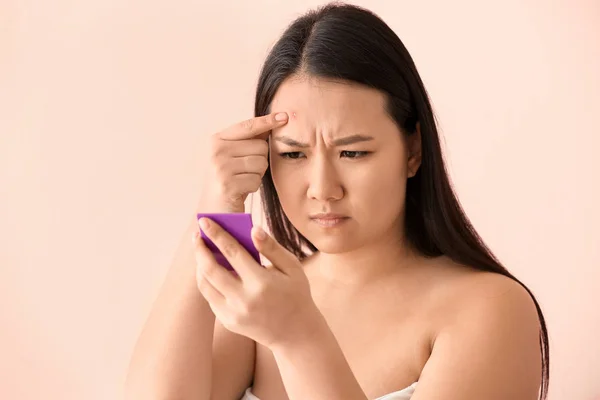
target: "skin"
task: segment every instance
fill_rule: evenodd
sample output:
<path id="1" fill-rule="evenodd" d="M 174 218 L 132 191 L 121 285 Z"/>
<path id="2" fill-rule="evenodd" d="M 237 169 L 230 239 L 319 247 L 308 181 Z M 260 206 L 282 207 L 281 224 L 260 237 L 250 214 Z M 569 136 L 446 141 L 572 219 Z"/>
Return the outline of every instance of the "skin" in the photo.
<path id="1" fill-rule="evenodd" d="M 419 382 L 413 400 L 462 400 L 474 398 L 536 400 L 541 376 L 538 318 L 533 302 L 525 290 L 511 279 L 456 264 L 444 257 L 429 259 L 422 257 L 405 241 L 403 230 L 406 181 L 416 173 L 421 161 L 420 134 L 404 135 L 385 111 L 383 95 L 375 90 L 348 83 L 294 76 L 281 85 L 270 108 L 288 113 L 290 122 L 273 130 L 269 140 L 271 173 L 283 208 L 293 225 L 321 251 L 301 263 L 269 236 L 259 241 L 259 229 L 252 232 L 256 247 L 274 264 L 266 268 L 259 267 L 216 223 L 202 228 L 223 251 L 240 276 L 235 277 L 219 267 L 201 242 L 196 239 L 197 285 L 219 321 L 232 331 L 257 342 L 253 393 L 263 400 L 296 399 L 373 399 Z M 323 228 L 308 217 L 319 212 L 341 213 L 349 218 L 336 228 Z M 371 139 L 336 147 L 335 142 L 355 134 Z"/>

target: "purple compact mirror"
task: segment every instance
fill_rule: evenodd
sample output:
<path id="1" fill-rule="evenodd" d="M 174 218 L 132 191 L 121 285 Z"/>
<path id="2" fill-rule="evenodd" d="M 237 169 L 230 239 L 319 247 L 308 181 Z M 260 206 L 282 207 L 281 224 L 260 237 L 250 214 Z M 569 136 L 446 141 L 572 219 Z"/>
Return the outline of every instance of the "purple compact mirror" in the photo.
<path id="1" fill-rule="evenodd" d="M 261 263 L 259 253 L 254 244 L 251 237 L 251 230 L 253 225 L 251 213 L 197 213 L 197 221 L 204 217 L 208 218 L 218 224 L 239 242 L 260 265 Z M 204 233 L 200 228 L 202 240 L 214 255 L 217 262 L 230 271 L 234 271 L 234 269 L 218 248 Z"/>

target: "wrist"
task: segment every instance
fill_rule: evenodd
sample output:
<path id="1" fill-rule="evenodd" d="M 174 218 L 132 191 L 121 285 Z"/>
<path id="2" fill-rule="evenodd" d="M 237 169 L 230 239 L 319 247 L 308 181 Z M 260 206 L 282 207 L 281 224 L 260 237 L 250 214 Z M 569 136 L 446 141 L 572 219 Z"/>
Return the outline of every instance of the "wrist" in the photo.
<path id="1" fill-rule="evenodd" d="M 243 201 L 239 201 L 225 200 L 217 198 L 216 199 L 208 197 L 200 199 L 196 207 L 196 213 L 245 213 L 245 205 Z"/>
<path id="2" fill-rule="evenodd" d="M 316 307 L 313 310 L 298 318 L 296 324 L 290 324 L 291 330 L 282 335 L 281 339 L 271 344 L 269 347 L 272 352 L 282 354 L 293 352 L 306 350 L 315 344 L 320 342 L 323 338 L 332 333 L 324 317 Z"/>

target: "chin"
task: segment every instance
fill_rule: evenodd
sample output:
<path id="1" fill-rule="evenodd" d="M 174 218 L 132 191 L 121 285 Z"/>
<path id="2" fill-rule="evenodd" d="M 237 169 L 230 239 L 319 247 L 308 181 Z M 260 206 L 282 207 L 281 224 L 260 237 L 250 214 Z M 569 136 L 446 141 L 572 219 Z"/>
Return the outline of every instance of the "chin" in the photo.
<path id="1" fill-rule="evenodd" d="M 328 254 L 339 254 L 348 252 L 354 250 L 358 247 L 355 241 L 346 236 L 336 236 L 314 235 L 308 235 L 307 238 L 317 249 L 320 252 Z"/>

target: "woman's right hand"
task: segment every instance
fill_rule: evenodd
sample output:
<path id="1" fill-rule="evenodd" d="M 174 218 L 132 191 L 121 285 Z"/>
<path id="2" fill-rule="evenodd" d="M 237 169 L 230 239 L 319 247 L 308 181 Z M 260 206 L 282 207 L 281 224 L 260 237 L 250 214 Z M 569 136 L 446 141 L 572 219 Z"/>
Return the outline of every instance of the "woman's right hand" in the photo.
<path id="1" fill-rule="evenodd" d="M 264 174 L 268 167 L 268 144 L 267 139 L 270 134 L 271 130 L 285 125 L 288 121 L 288 114 L 283 112 L 254 118 L 241 122 L 213 135 L 210 140 L 209 161 L 206 172 L 200 208 L 203 212 L 244 213 L 244 202 L 248 194 L 255 192 L 259 189 Z"/>

